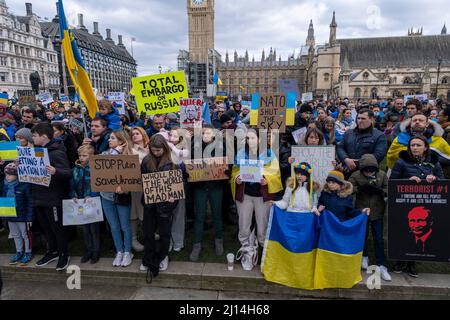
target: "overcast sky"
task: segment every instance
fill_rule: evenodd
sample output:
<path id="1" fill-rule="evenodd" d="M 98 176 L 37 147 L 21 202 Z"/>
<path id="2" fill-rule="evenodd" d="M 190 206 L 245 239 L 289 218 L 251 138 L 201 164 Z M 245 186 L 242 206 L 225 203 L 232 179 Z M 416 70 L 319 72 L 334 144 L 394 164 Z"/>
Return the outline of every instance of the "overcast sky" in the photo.
<path id="1" fill-rule="evenodd" d="M 225 53 L 228 48 L 232 60 L 235 48 L 242 57 L 248 48 L 250 60 L 254 54 L 256 60 L 260 60 L 262 49 L 268 53 L 273 46 L 284 60 L 295 51 L 297 55 L 305 42 L 310 19 L 314 22 L 316 44 L 325 44 L 328 40 L 332 12 L 336 10 L 337 38 L 375 37 L 380 36 L 405 36 L 411 27 L 418 28 L 423 27 L 425 35 L 439 34 L 446 21 L 450 29 L 450 2 L 446 0 L 329 0 L 325 1 L 293 0 L 216 0 L 215 39 L 216 49 L 225 57 Z M 112 29 L 113 38 L 117 43 L 117 34 L 123 34 L 124 42 L 130 52 L 131 36 L 138 40 L 133 44 L 134 56 L 137 61 L 139 75 L 146 75 L 158 72 L 158 65 L 162 65 L 164 71 L 170 68 L 176 70 L 178 49 L 188 49 L 187 0 L 63 0 L 69 24 L 77 26 L 77 13 L 84 13 L 84 23 L 91 33 L 93 29 L 93 21 L 98 21 L 101 34 L 105 35 L 105 28 Z M 52 19 L 56 12 L 56 0 L 29 0 L 33 5 L 33 10 L 39 17 Z M 25 15 L 25 0 L 5 0 L 11 12 L 18 15 Z"/>

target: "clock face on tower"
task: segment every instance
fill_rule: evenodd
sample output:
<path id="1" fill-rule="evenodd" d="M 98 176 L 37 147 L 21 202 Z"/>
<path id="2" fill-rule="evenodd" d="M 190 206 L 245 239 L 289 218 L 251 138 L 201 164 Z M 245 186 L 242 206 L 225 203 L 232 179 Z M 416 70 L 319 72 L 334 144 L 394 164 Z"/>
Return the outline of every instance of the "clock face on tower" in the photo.
<path id="1" fill-rule="evenodd" d="M 192 7 L 193 6 L 203 6 L 205 5 L 207 1 L 205 0 L 191 0 Z"/>

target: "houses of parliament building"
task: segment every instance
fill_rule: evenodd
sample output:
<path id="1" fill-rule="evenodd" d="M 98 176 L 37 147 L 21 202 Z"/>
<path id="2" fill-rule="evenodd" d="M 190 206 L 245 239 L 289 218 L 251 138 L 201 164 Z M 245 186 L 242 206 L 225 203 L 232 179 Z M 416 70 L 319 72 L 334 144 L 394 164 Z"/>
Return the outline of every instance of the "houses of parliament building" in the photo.
<path id="1" fill-rule="evenodd" d="M 232 97 L 249 96 L 254 92 L 267 93 L 280 92 L 280 80 L 295 80 L 300 93 L 312 92 L 314 96 L 319 98 L 346 97 L 351 99 L 390 98 L 413 94 L 427 94 L 431 97 L 450 100 L 450 36 L 445 25 L 438 35 L 424 35 L 422 30 L 408 30 L 407 35 L 398 37 L 361 38 L 357 39 L 337 39 L 338 25 L 335 12 L 331 18 L 329 42 L 318 46 L 315 41 L 313 21 L 309 23 L 308 35 L 303 47 L 308 49 L 297 55 L 293 54 L 283 61 L 274 48 L 267 52 L 263 49 L 260 59 L 250 58 L 248 52 L 240 55 L 235 51 L 231 57 L 228 51 L 223 55 L 214 50 L 214 0 L 187 0 L 189 23 L 189 51 L 180 51 L 179 62 L 188 73 L 190 83 L 193 73 L 187 66 L 192 63 L 198 65 L 207 64 L 208 75 L 204 82 L 212 83 L 213 74 L 217 72 L 221 81 L 216 90 L 225 92 Z"/>

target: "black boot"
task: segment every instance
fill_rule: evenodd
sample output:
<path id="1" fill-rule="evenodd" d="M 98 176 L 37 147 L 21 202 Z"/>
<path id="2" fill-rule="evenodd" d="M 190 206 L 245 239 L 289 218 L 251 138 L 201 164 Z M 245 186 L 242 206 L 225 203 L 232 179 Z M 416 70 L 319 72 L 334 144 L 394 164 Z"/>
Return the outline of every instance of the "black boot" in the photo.
<path id="1" fill-rule="evenodd" d="M 401 273 L 404 271 L 406 264 L 404 261 L 397 261 L 394 267 L 394 273 L 400 274 Z"/>
<path id="2" fill-rule="evenodd" d="M 92 257 L 92 253 L 89 252 L 87 253 L 82 257 L 80 262 L 83 264 L 88 262 L 91 258 Z"/>
<path id="3" fill-rule="evenodd" d="M 100 252 L 94 252 L 92 255 L 90 263 L 92 264 L 96 264 L 99 261 L 100 257 Z"/>
<path id="4" fill-rule="evenodd" d="M 418 273 L 416 269 L 416 264 L 413 260 L 412 262 L 408 262 L 406 269 L 408 275 L 414 278 L 418 278 Z"/>

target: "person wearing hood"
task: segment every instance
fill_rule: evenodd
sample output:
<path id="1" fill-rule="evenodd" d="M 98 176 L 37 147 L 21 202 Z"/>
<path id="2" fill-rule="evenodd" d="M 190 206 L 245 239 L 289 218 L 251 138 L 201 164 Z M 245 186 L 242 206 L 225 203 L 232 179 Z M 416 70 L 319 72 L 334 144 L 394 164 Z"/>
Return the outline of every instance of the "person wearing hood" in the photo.
<path id="1" fill-rule="evenodd" d="M 424 136 L 417 135 L 412 137 L 409 141 L 405 150 L 400 151 L 399 158 L 396 162 L 391 174 L 390 179 L 396 180 L 403 179 L 408 179 L 419 183 L 423 181 L 430 183 L 444 178 L 441 166 L 438 159 L 437 154 L 433 151 L 428 138 Z M 417 278 L 418 274 L 416 270 L 416 264 L 413 260 L 407 263 L 404 261 L 398 261 L 394 268 L 394 273 L 401 273 L 406 270 L 407 273 L 412 277 Z"/>
<path id="2" fill-rule="evenodd" d="M 112 104 L 110 101 L 105 100 L 101 100 L 98 104 L 99 111 L 96 115 L 96 117 L 99 117 L 103 119 L 107 122 L 108 126 L 108 128 L 114 131 L 122 129 L 121 125 L 121 121 L 120 117 L 119 112 Z"/>
<path id="3" fill-rule="evenodd" d="M 319 198 L 318 203 L 319 208 L 315 212 L 318 216 L 325 209 L 331 212 L 342 222 L 347 221 L 363 213 L 370 214 L 370 209 L 365 207 L 362 211 L 354 208 L 352 195 L 353 191 L 353 186 L 350 182 L 346 181 L 342 172 L 335 170 L 329 172 L 322 192 Z"/>
<path id="4" fill-rule="evenodd" d="M 362 269 L 367 270 L 369 263 L 367 238 L 369 233 L 369 227 L 371 228 L 373 240 L 375 248 L 376 263 L 380 268 L 381 276 L 383 280 L 388 281 L 392 280 L 385 265 L 385 261 L 383 231 L 383 220 L 386 207 L 385 197 L 387 197 L 388 185 L 388 178 L 386 173 L 380 169 L 376 158 L 370 154 L 362 155 L 360 162 L 360 170 L 353 173 L 348 182 L 352 183 L 355 199 L 355 207 L 361 210 L 365 208 L 371 208 L 371 214 L 367 226 L 365 247 L 364 248 L 362 264 Z"/>
<path id="5" fill-rule="evenodd" d="M 390 169 L 393 169 L 402 151 L 406 151 L 411 138 L 416 135 L 423 135 L 427 140 L 430 146 L 430 149 L 436 152 L 439 156 L 439 163 L 446 165 L 450 162 L 450 146 L 444 138 L 442 138 L 444 131 L 438 123 L 431 121 L 422 113 L 417 113 L 411 118 L 401 124 L 401 132 L 397 138 L 393 142 L 387 154 L 387 164 Z"/>
<path id="6" fill-rule="evenodd" d="M 62 200 L 68 199 L 69 195 L 70 181 L 72 174 L 64 145 L 62 141 L 54 138 L 54 131 L 51 125 L 47 123 L 39 123 L 31 129 L 34 146 L 47 148 L 50 164 L 46 169 L 51 176 L 51 181 L 49 187 L 32 184 L 32 190 L 33 206 L 40 224 L 43 228 L 48 246 L 48 250 L 44 257 L 36 263 L 36 267 L 42 267 L 54 261 L 58 260 L 56 270 L 60 271 L 64 270 L 68 267 L 70 258 L 68 254 L 68 244 L 66 227 L 63 226 Z"/>

